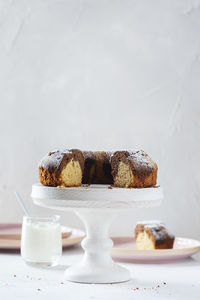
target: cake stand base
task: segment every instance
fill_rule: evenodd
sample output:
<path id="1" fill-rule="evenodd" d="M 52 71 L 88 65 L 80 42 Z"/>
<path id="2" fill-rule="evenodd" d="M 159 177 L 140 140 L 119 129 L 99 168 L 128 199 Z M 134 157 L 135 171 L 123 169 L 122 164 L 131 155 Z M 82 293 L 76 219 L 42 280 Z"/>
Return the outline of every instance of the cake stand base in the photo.
<path id="1" fill-rule="evenodd" d="M 98 284 L 99 283 L 117 283 L 127 281 L 131 278 L 130 274 L 128 270 L 116 264 L 111 261 L 107 266 L 100 265 L 98 266 L 94 262 L 93 266 L 90 262 L 84 261 L 84 257 L 83 260 L 79 265 L 72 267 L 71 267 L 65 271 L 65 279 L 73 282 L 84 283 L 94 283 Z"/>
<path id="2" fill-rule="evenodd" d="M 110 225 L 117 214 L 116 212 L 107 211 L 103 210 L 95 209 L 93 210 L 91 209 L 88 211 L 81 210 L 76 212 L 85 225 L 86 231 L 86 238 L 82 242 L 82 246 L 85 252 L 81 262 L 65 271 L 65 279 L 72 281 L 86 283 L 108 283 L 121 282 L 126 281 L 130 279 L 130 274 L 128 270 L 116 264 L 111 258 L 110 251 L 113 245 L 112 241 L 109 237 L 109 229 Z"/>

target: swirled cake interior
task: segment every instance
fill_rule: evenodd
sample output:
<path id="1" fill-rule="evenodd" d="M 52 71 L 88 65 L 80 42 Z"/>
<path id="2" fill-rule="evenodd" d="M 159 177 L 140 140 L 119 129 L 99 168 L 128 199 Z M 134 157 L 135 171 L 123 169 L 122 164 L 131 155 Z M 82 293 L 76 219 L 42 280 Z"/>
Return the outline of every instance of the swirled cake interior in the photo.
<path id="1" fill-rule="evenodd" d="M 124 162 L 120 162 L 119 164 L 117 173 L 114 179 L 114 182 L 116 186 L 121 187 L 126 187 L 126 188 L 132 185 L 134 178 L 133 179 L 133 174 L 129 165 L 125 164 Z"/>
<path id="2" fill-rule="evenodd" d="M 73 186 L 80 186 L 82 183 L 82 179 L 84 168 L 84 159 L 83 155 L 81 151 L 76 149 L 66 150 L 61 151 L 59 150 L 51 152 L 44 157 L 41 161 L 39 165 L 39 175 L 40 181 L 43 185 L 52 186 L 64 186 L 68 187 Z"/>
<path id="3" fill-rule="evenodd" d="M 132 149 L 128 151 L 116 151 L 111 157 L 111 165 L 113 178 L 114 186 L 121 187 L 145 187 L 152 186 L 156 185 L 157 175 L 157 166 L 155 162 L 149 157 L 149 155 L 142 150 L 133 151 Z"/>

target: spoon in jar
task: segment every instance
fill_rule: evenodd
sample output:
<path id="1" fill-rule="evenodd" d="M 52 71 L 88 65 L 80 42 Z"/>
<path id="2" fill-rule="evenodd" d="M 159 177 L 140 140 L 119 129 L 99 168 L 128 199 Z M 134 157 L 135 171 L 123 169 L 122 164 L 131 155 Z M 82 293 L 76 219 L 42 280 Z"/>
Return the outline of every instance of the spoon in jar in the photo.
<path id="1" fill-rule="evenodd" d="M 22 198 L 21 197 L 18 192 L 15 192 L 15 195 L 24 212 L 26 216 L 31 217 L 31 215 Z"/>

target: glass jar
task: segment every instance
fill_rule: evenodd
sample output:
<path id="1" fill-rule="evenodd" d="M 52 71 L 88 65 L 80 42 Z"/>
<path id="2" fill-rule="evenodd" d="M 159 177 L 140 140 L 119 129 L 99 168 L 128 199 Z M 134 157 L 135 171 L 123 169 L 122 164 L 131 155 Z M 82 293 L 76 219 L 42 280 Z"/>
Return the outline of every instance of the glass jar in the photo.
<path id="1" fill-rule="evenodd" d="M 22 231 L 21 244 L 21 255 L 25 262 L 35 264 L 40 264 L 52 266 L 57 265 L 60 258 L 62 254 L 62 240 L 61 227 L 59 222 L 60 220 L 59 216 L 55 215 L 55 216 L 40 218 L 42 217 L 32 217 L 24 216 L 23 219 Z"/>

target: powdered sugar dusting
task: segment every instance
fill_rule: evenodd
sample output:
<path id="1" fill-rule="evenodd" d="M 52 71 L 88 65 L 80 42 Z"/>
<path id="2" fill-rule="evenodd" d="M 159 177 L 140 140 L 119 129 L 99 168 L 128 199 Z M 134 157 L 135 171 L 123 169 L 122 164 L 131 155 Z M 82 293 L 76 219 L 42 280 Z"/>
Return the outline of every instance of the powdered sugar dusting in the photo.
<path id="1" fill-rule="evenodd" d="M 128 151 L 129 153 L 128 159 L 129 158 L 135 162 L 133 163 L 140 165 L 141 167 L 141 165 L 152 168 L 153 164 L 153 162 L 147 153 L 146 153 L 142 150 L 134 150 L 136 151 L 130 150 L 132 151 Z"/>
<path id="2" fill-rule="evenodd" d="M 147 221 L 137 222 L 137 226 L 138 225 L 140 224 L 144 226 L 144 230 L 146 229 L 150 229 L 152 232 L 156 240 L 163 240 L 167 237 L 173 238 L 174 236 L 170 233 L 166 227 L 164 222 L 163 221 L 155 220 L 149 220 L 151 221 Z"/>
<path id="3" fill-rule="evenodd" d="M 43 158 L 40 162 L 38 166 L 46 169 L 49 168 L 59 169 L 59 167 L 63 158 L 65 154 L 71 153 L 71 150 L 66 149 L 62 151 L 60 150 L 58 150 L 50 152 L 46 155 Z"/>

